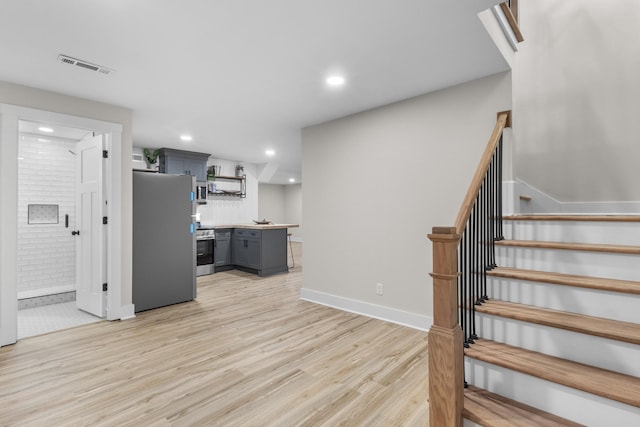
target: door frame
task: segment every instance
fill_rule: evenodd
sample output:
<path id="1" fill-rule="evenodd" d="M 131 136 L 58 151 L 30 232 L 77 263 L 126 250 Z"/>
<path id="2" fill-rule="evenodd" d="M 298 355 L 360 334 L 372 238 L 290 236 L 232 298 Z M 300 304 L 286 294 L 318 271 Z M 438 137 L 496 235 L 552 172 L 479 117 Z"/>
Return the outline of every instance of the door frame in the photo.
<path id="1" fill-rule="evenodd" d="M 123 126 L 120 124 L 7 104 L 0 104 L 0 229 L 2 233 L 0 241 L 0 346 L 11 344 L 17 342 L 17 246 L 18 148 L 19 140 L 18 121 L 24 120 L 62 125 L 92 130 L 105 136 L 105 149 L 109 151 L 110 161 L 106 162 L 104 172 L 106 179 L 103 178 L 104 198 L 108 201 L 107 214 L 109 221 L 105 235 L 107 249 L 106 254 L 109 289 L 107 293 L 107 320 L 117 320 L 128 313 L 122 313 L 122 264 L 121 260 L 122 246 L 122 163 L 122 136 Z"/>

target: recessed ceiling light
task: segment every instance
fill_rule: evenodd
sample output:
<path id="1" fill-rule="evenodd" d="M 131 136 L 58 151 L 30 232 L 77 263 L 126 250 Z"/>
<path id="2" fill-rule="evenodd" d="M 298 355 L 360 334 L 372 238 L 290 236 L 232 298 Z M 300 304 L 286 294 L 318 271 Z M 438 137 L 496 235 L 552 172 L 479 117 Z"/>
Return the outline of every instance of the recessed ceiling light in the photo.
<path id="1" fill-rule="evenodd" d="M 55 130 L 49 127 L 38 127 L 38 130 L 42 132 L 51 133 Z"/>
<path id="2" fill-rule="evenodd" d="M 270 157 L 275 155 L 275 151 L 273 149 L 269 149 L 265 151 L 265 154 Z"/>
<path id="3" fill-rule="evenodd" d="M 294 183 L 296 181 L 295 178 L 290 178 L 289 181 L 290 183 Z"/>
<path id="4" fill-rule="evenodd" d="M 326 82 L 329 86 L 338 87 L 336 86 L 341 86 L 345 83 L 345 79 L 343 76 L 337 75 L 331 75 L 333 76 L 329 76 L 326 80 Z"/>
<path id="5" fill-rule="evenodd" d="M 183 141 L 188 142 L 193 140 L 193 137 L 189 135 L 181 135 L 180 138 Z"/>

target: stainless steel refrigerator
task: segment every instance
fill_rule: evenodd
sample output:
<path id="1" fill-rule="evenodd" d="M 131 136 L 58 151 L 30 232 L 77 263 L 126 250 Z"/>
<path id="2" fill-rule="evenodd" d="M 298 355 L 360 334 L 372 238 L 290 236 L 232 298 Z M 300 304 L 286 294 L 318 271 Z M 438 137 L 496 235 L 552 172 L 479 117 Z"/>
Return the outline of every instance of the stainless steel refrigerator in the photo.
<path id="1" fill-rule="evenodd" d="M 133 171 L 133 271 L 132 294 L 136 312 L 192 300 L 196 298 L 195 228 L 193 217 L 195 209 L 194 197 L 195 185 L 194 177 L 185 175 L 173 175 Z"/>

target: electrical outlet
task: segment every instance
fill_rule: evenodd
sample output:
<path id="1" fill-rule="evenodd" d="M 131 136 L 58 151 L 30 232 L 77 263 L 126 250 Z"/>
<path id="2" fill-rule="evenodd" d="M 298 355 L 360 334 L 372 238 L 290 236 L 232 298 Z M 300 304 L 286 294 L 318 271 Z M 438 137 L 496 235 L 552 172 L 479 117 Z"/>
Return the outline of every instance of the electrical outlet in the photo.
<path id="1" fill-rule="evenodd" d="M 376 288 L 376 294 L 379 295 L 383 295 L 383 284 L 381 283 L 377 283 Z"/>

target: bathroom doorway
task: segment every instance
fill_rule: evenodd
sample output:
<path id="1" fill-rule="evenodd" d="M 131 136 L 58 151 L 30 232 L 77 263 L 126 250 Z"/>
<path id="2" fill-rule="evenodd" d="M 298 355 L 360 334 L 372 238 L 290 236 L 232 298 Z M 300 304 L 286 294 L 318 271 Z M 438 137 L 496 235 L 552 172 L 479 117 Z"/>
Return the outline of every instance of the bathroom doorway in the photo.
<path id="1" fill-rule="evenodd" d="M 102 189 L 104 197 L 102 209 L 104 217 L 100 217 L 100 228 L 103 234 L 102 239 L 103 263 L 95 262 L 93 271 L 102 271 L 105 282 L 91 284 L 91 295 L 101 297 L 104 317 L 109 321 L 135 317 L 134 306 L 130 302 L 130 281 L 124 270 L 129 264 L 123 254 L 127 253 L 130 234 L 122 226 L 128 224 L 129 217 L 123 207 L 127 203 L 130 187 L 124 178 L 123 168 L 130 164 L 123 155 L 123 127 L 122 123 L 84 117 L 8 104 L 0 103 L 0 201 L 0 304 L 0 347 L 16 343 L 18 310 L 17 273 L 18 188 L 17 184 L 18 172 L 19 124 L 21 120 L 37 123 L 61 125 L 94 131 L 98 135 L 102 135 L 104 147 L 100 158 L 103 165 Z M 105 114 L 110 113 L 98 107 L 95 112 L 90 102 L 90 110 L 99 116 Z M 74 104 L 70 104 L 72 111 L 76 108 Z"/>
<path id="2" fill-rule="evenodd" d="M 78 196 L 78 166 L 81 142 L 94 137 L 94 132 L 90 130 L 40 122 L 20 120 L 18 124 L 19 137 L 18 150 L 17 279 L 18 314 L 17 319 L 17 340 L 101 320 L 102 310 L 82 310 L 78 308 L 79 261 L 84 263 L 78 242 L 80 235 Z M 86 311 L 94 311 L 93 315 Z"/>

